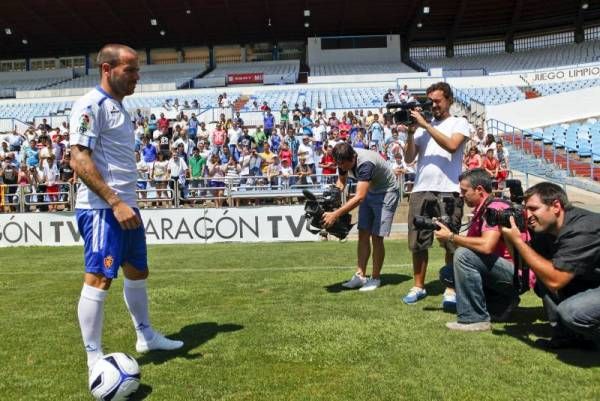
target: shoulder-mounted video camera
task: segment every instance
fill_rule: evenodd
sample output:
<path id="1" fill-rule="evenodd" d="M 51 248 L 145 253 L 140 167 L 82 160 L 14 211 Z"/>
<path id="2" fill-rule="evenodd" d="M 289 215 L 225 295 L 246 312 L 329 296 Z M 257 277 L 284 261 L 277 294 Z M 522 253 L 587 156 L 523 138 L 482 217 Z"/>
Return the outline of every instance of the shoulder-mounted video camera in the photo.
<path id="1" fill-rule="evenodd" d="M 432 119 L 432 103 L 429 99 L 422 102 L 416 101 L 396 103 L 388 103 L 386 106 L 388 112 L 392 113 L 395 124 L 411 125 L 417 123 L 410 114 L 410 110 L 420 109 L 419 111 L 428 122 Z"/>
<path id="2" fill-rule="evenodd" d="M 305 205 L 306 227 L 308 231 L 314 234 L 321 232 L 324 228 L 321 221 L 323 213 L 333 211 L 339 208 L 342 203 L 342 192 L 335 185 L 327 188 L 323 191 L 322 195 L 318 196 L 306 189 L 302 191 L 305 198 L 306 198 Z M 332 226 L 325 228 L 327 232 L 340 239 L 345 239 L 353 225 L 351 222 L 351 215 L 347 213 L 339 218 Z"/>

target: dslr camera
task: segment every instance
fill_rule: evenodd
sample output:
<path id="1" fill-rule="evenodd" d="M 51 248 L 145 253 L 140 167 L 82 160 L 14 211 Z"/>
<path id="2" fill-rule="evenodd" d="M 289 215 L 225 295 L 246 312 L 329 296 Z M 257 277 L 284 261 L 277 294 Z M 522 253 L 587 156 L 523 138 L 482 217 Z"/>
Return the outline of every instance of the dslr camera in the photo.
<path id="1" fill-rule="evenodd" d="M 432 120 L 432 103 L 429 99 L 423 102 L 416 101 L 397 103 L 388 103 L 386 106 L 388 113 L 391 113 L 396 124 L 411 125 L 416 123 L 415 119 L 410 114 L 411 110 L 419 109 L 420 112 L 427 121 Z"/>
<path id="2" fill-rule="evenodd" d="M 509 228 L 511 227 L 510 220 L 511 215 L 514 219 L 519 231 L 524 232 L 527 228 L 526 214 L 524 208 L 520 205 L 510 203 L 509 208 L 501 210 L 497 209 L 486 208 L 483 214 L 483 218 L 488 226 L 500 226 Z"/>
<path id="3" fill-rule="evenodd" d="M 423 215 L 416 215 L 413 220 L 413 224 L 417 230 L 439 230 L 439 226 L 435 223 L 438 221 L 449 227 L 453 231 L 453 224 L 450 216 L 454 209 L 455 199 L 451 196 L 444 196 L 440 199 L 443 206 L 438 208 L 439 201 L 435 200 L 429 200 L 424 203 L 422 211 Z M 441 211 L 441 216 L 439 212 L 439 211 Z"/>
<path id="4" fill-rule="evenodd" d="M 492 202 L 499 201 L 504 203 L 509 206 L 507 209 L 501 210 L 497 210 L 486 207 L 483 217 L 488 226 L 500 226 L 510 228 L 510 216 L 514 217 L 517 226 L 522 233 L 527 229 L 527 222 L 525 210 L 521 204 L 523 200 L 523 188 L 520 180 L 514 179 L 509 179 L 504 182 L 510 193 L 510 201 L 506 199 L 490 198 L 488 204 Z"/>
<path id="5" fill-rule="evenodd" d="M 305 198 L 305 207 L 306 227 L 308 231 L 314 234 L 318 233 L 324 228 L 321 221 L 323 213 L 333 211 L 339 208 L 342 203 L 342 192 L 335 186 L 330 186 L 323 191 L 322 195 L 318 196 L 306 189 L 302 191 Z M 340 239 L 345 239 L 353 225 L 351 222 L 351 215 L 347 213 L 339 218 L 333 225 L 325 229 L 329 233 Z"/>

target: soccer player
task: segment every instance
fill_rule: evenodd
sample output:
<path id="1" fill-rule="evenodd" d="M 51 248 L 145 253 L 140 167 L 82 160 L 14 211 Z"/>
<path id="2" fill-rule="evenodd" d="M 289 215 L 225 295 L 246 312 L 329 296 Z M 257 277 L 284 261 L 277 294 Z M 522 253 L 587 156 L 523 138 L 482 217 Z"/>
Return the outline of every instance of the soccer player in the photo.
<path id="1" fill-rule="evenodd" d="M 112 281 L 116 277 L 119 266 L 123 267 L 124 279 L 124 299 L 133 321 L 137 336 L 136 350 L 141 353 L 153 350 L 173 350 L 183 346 L 183 342 L 168 339 L 153 329 L 149 321 L 146 281 L 148 274 L 145 232 L 136 203 L 136 165 L 134 153 L 135 140 L 132 120 L 122 103 L 123 97 L 133 94 L 139 75 L 138 57 L 134 50 L 124 45 L 108 44 L 101 49 L 97 58 L 101 80 L 99 85 L 74 103 L 70 118 L 72 159 L 71 165 L 83 183 L 79 186 L 76 205 L 76 215 L 78 227 L 84 242 L 84 254 L 85 270 L 84 283 L 78 306 L 78 316 L 89 368 L 103 355 L 101 342 L 104 301 Z"/>

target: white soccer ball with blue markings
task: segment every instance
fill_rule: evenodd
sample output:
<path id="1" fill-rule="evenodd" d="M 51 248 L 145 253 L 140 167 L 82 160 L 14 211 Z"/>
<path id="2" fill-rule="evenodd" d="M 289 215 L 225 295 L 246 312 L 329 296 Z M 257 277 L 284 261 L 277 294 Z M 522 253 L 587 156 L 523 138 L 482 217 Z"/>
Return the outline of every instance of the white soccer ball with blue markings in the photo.
<path id="1" fill-rule="evenodd" d="M 141 375 L 139 366 L 136 360 L 132 357 L 123 353 L 112 353 L 106 355 L 97 361 L 92 368 L 89 380 L 89 388 L 94 398 L 99 401 L 121 401 L 125 400 L 139 388 Z"/>

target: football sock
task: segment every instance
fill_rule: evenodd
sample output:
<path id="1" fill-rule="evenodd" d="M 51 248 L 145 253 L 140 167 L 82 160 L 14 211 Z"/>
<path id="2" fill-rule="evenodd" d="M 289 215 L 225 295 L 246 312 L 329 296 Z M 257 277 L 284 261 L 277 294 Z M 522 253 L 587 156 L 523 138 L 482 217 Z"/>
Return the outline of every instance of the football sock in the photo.
<path id="1" fill-rule="evenodd" d="M 148 309 L 148 301 L 146 287 L 146 280 L 130 280 L 126 278 L 124 280 L 124 299 L 131 316 L 136 332 L 138 340 L 148 342 L 152 340 L 154 336 L 154 333 L 150 324 Z"/>
<path id="2" fill-rule="evenodd" d="M 102 335 L 104 301 L 108 293 L 107 291 L 84 284 L 82 289 L 78 307 L 78 317 L 84 345 L 87 355 L 88 368 L 91 368 L 96 361 L 103 356 L 101 339 Z"/>

